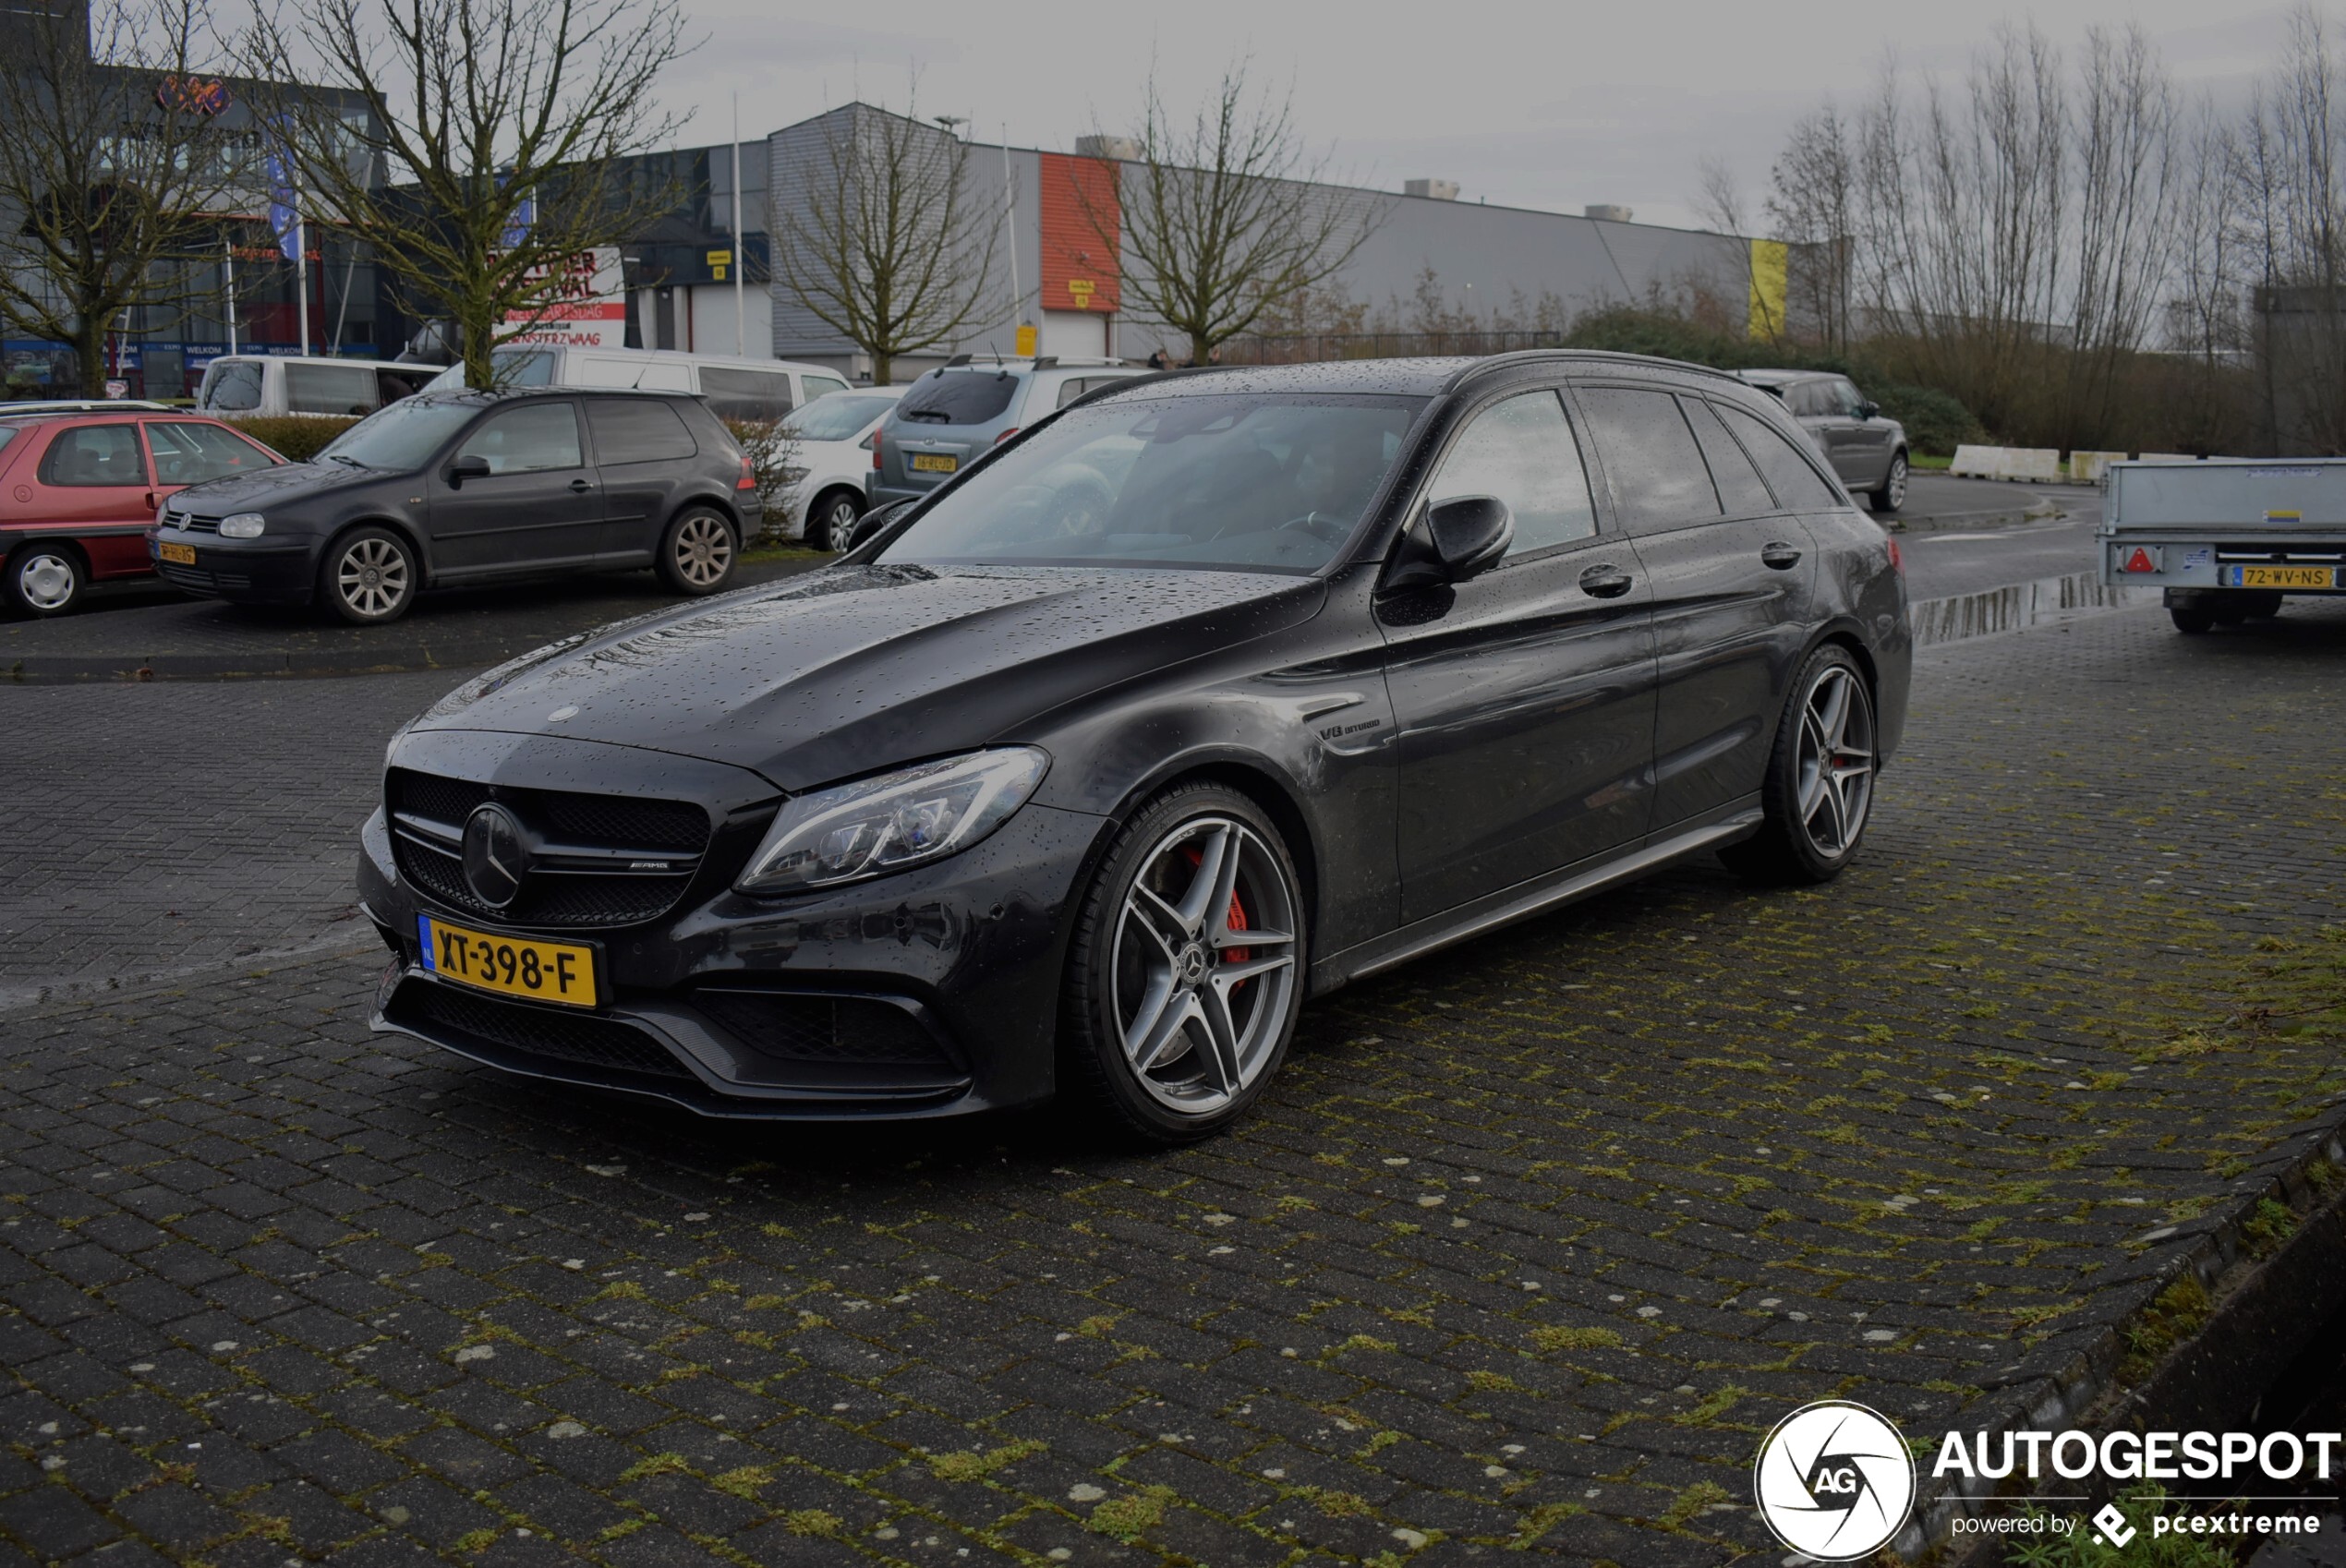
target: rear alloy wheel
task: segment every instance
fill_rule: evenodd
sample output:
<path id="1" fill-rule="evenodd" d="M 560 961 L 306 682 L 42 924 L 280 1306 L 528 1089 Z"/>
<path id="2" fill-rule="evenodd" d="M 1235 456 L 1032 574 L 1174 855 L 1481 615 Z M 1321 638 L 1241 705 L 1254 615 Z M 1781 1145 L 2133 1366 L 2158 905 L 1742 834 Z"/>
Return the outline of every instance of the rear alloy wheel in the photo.
<path id="1" fill-rule="evenodd" d="M 692 597 L 716 593 L 730 580 L 737 562 L 738 548 L 730 522 L 710 509 L 694 509 L 678 517 L 668 528 L 659 556 L 659 571 L 671 589 Z"/>
<path id="2" fill-rule="evenodd" d="M 1758 835 L 1720 852 L 1728 868 L 1751 880 L 1773 883 L 1821 883 L 1836 877 L 1855 856 L 1868 821 L 1878 763 L 1873 703 L 1862 671 L 1845 647 L 1826 644 L 1805 662 L 1778 730 L 1763 787 L 1763 824 Z"/>
<path id="3" fill-rule="evenodd" d="M 810 519 L 809 543 L 819 549 L 834 550 L 841 549 L 853 531 L 864 510 L 856 498 L 849 491 L 834 491 L 819 501 Z"/>
<path id="4" fill-rule="evenodd" d="M 321 566 L 319 597 L 334 615 L 347 623 L 364 625 L 387 623 L 402 617 L 413 604 L 420 575 L 413 549 L 401 535 L 379 525 L 361 528 L 335 541 Z"/>
<path id="5" fill-rule="evenodd" d="M 69 547 L 36 543 L 18 551 L 6 565 L 6 599 L 11 607 L 22 613 L 42 618 L 64 615 L 78 608 L 86 585 L 86 573 L 79 553 Z"/>
<path id="6" fill-rule="evenodd" d="M 1880 486 L 1869 493 L 1870 510 L 1876 513 L 1895 513 L 1902 507 L 1907 492 L 1910 466 L 1908 455 L 1902 452 L 1895 454 Z"/>
<path id="7" fill-rule="evenodd" d="M 1305 944 L 1299 878 L 1277 830 L 1252 802 L 1231 790 L 1203 784 L 1178 788 L 1143 808 L 1121 833 L 1088 893 L 1077 927 L 1063 1011 L 1069 1087 L 1137 1140 L 1163 1146 L 1191 1141 L 1223 1130 L 1253 1102 L 1283 1059 L 1300 1009 Z"/>

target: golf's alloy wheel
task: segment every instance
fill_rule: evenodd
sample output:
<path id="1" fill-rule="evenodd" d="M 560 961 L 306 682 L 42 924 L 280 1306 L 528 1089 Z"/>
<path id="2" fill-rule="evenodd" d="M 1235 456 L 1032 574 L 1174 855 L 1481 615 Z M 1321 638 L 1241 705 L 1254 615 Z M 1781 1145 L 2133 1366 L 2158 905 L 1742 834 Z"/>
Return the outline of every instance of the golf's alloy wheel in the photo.
<path id="1" fill-rule="evenodd" d="M 1815 673 L 1803 702 L 1796 766 L 1797 811 L 1812 848 L 1821 859 L 1836 861 L 1847 856 L 1861 837 L 1870 805 L 1875 767 L 1874 730 L 1870 699 L 1859 676 L 1845 664 L 1836 662 Z"/>
<path id="2" fill-rule="evenodd" d="M 1186 821 L 1162 837 L 1142 860 L 1138 875 L 1125 893 L 1114 933 L 1110 1008 L 1131 1080 L 1164 1107 L 1184 1116 L 1208 1116 L 1227 1106 L 1256 1082 L 1277 1052 L 1299 980 L 1294 892 L 1282 860 L 1251 826 L 1231 817 L 1205 816 Z"/>
<path id="3" fill-rule="evenodd" d="M 707 590 L 721 583 L 731 571 L 734 551 L 732 531 L 721 519 L 707 513 L 696 513 L 683 520 L 675 531 L 670 547 L 674 573 L 694 589 Z"/>
<path id="4" fill-rule="evenodd" d="M 346 543 L 333 563 L 332 582 L 340 604 L 354 620 L 385 621 L 398 614 L 413 592 L 413 566 L 408 555 L 393 540 L 380 534 L 362 534 Z"/>

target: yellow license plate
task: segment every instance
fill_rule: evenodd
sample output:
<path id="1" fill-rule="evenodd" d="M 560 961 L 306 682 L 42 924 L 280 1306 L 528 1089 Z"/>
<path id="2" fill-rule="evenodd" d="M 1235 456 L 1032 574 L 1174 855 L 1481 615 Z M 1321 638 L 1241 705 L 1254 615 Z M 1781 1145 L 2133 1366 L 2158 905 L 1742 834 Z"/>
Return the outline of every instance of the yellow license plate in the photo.
<path id="1" fill-rule="evenodd" d="M 172 543 L 159 543 L 158 548 L 159 558 L 163 561 L 180 564 L 192 565 L 196 563 L 197 554 L 195 548 L 189 545 Z"/>
<path id="2" fill-rule="evenodd" d="M 427 916 L 417 916 L 424 967 L 446 981 L 504 995 L 581 1007 L 598 1005 L 595 949 L 583 945 L 554 943 L 480 932 Z"/>
<path id="3" fill-rule="evenodd" d="M 2306 589 L 2329 589 L 2336 585 L 2337 569 L 2332 567 L 2242 566 L 2231 569 L 2232 581 L 2229 585 L 2250 588 Z"/>
<path id="4" fill-rule="evenodd" d="M 911 468 L 916 472 L 953 473 L 958 469 L 958 457 L 946 454 L 916 452 L 911 455 Z"/>

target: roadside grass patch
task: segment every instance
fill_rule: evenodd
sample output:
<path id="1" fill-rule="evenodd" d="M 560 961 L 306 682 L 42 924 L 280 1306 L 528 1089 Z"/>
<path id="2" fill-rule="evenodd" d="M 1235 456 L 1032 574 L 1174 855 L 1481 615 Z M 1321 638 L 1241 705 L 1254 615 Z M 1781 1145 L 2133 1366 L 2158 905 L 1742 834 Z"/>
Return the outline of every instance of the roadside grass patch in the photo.
<path id="1" fill-rule="evenodd" d="M 2237 1559 L 2216 1537 L 2183 1534 L 2153 1535 L 2153 1520 L 2164 1514 L 2184 1514 L 2181 1505 L 2171 1510 L 2164 1488 L 2151 1483 L 2122 1493 L 2113 1501 L 2138 1533 L 2124 1550 L 2108 1545 L 2082 1525 L 2066 1535 L 2054 1535 L 2044 1526 L 2042 1534 L 2016 1538 L 2003 1560 L 2014 1568 L 2238 1568 Z M 2039 1510 L 2030 1509 L 2030 1518 L 2046 1518 Z"/>
<path id="2" fill-rule="evenodd" d="M 2197 1273 L 2187 1271 L 2163 1291 L 2122 1331 L 2129 1348 L 2117 1371 L 2121 1383 L 2138 1382 L 2171 1348 L 2195 1335 L 2211 1315 L 2213 1304 Z"/>

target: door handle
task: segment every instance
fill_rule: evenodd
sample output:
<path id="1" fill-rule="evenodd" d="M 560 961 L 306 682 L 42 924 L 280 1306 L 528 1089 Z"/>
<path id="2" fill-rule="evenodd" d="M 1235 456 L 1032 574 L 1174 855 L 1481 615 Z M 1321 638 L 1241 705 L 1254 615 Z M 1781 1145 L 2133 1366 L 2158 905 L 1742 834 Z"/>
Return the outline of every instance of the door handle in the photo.
<path id="1" fill-rule="evenodd" d="M 1775 541 L 1765 545 L 1760 555 L 1763 564 L 1774 570 L 1789 570 L 1802 559 L 1802 551 L 1787 543 Z"/>
<path id="2" fill-rule="evenodd" d="M 1578 578 L 1579 585 L 1585 593 L 1600 598 L 1615 597 L 1626 593 L 1633 585 L 1631 574 L 1609 563 L 1600 563 L 1587 568 Z"/>
<path id="3" fill-rule="evenodd" d="M 582 493 L 591 490 L 594 487 L 591 482 L 580 478 L 571 481 L 568 488 L 573 491 Z"/>

